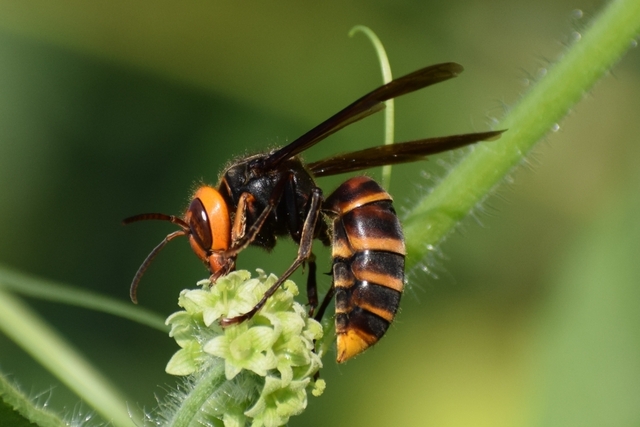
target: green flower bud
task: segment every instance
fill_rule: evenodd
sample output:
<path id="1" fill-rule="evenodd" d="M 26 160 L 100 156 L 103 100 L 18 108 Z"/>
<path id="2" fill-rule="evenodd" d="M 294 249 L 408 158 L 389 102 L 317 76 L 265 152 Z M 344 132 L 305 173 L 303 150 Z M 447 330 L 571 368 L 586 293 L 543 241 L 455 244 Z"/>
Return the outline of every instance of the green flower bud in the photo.
<path id="1" fill-rule="evenodd" d="M 321 324 L 309 317 L 305 308 L 293 299 L 299 292 L 293 281 L 286 281 L 250 320 L 223 329 L 218 323 L 221 318 L 241 315 L 251 310 L 278 278 L 273 275 L 267 276 L 258 269 L 258 277 L 253 279 L 248 271 L 236 271 L 220 279 L 212 286 L 208 280 L 199 282 L 201 289 L 181 291 L 178 303 L 184 309 L 169 316 L 166 322 L 171 327 L 170 334 L 180 347 L 168 363 L 166 371 L 174 375 L 191 375 L 183 396 L 174 396 L 173 407 L 179 412 L 189 407 L 204 425 L 242 426 L 249 424 L 253 426 L 279 426 L 287 423 L 291 416 L 299 414 L 307 407 L 307 391 L 318 397 L 325 388 L 324 380 L 315 381 L 314 377 L 322 366 L 321 359 L 315 351 L 315 342 L 322 337 L 323 332 Z M 212 377 L 225 375 L 212 389 L 203 395 L 200 390 L 197 405 L 193 405 L 188 387 L 198 388 L 198 381 L 212 382 Z"/>

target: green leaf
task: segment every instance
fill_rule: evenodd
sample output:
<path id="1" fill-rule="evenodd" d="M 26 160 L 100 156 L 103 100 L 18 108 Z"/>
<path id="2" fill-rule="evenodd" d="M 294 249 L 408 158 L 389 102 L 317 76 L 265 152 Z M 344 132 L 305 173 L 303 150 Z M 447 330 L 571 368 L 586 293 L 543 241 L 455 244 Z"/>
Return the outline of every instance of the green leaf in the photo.
<path id="1" fill-rule="evenodd" d="M 133 424 L 126 407 L 127 400 L 118 392 L 108 379 L 99 372 L 61 336 L 25 304 L 17 298 L 6 292 L 0 290 L 0 330 L 20 346 L 35 359 L 56 376 L 73 391 L 80 396 L 100 414 L 116 426 L 129 426 Z"/>
<path id="2" fill-rule="evenodd" d="M 0 287 L 21 295 L 53 302 L 66 304 L 106 313 L 131 320 L 164 332 L 167 330 L 162 317 L 138 306 L 94 293 L 82 288 L 73 287 L 49 280 L 19 272 L 13 269 L 0 265 Z"/>

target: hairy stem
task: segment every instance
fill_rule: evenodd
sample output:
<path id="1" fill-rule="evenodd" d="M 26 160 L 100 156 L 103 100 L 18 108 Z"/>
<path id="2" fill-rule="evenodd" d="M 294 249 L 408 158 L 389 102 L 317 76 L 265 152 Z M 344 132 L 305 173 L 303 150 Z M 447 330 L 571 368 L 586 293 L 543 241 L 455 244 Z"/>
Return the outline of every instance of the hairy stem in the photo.
<path id="1" fill-rule="evenodd" d="M 212 363 L 210 367 L 206 370 L 198 380 L 193 382 L 194 387 L 189 390 L 185 398 L 181 403 L 169 425 L 173 427 L 188 427 L 192 425 L 197 418 L 204 404 L 218 389 L 225 380 L 224 369 L 224 363 L 220 362 Z"/>
<path id="2" fill-rule="evenodd" d="M 557 128 L 557 124 L 567 113 L 622 56 L 634 43 L 640 29 L 640 2 L 636 0 L 615 0 L 609 4 L 558 62 L 548 70 L 544 76 L 520 102 L 496 125 L 496 129 L 508 129 L 498 141 L 478 144 L 444 179 L 409 212 L 404 221 L 408 255 L 407 267 L 413 267 L 436 245 L 477 205 L 521 162 L 537 141 L 551 130 Z"/>

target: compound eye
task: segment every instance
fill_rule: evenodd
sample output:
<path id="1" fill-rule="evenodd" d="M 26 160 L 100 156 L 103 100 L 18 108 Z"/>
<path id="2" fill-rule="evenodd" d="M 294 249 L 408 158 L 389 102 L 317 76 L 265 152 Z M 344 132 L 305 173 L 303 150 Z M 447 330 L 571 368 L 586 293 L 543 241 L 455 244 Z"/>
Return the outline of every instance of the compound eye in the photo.
<path id="1" fill-rule="evenodd" d="M 194 198 L 191 203 L 187 211 L 188 223 L 191 231 L 191 235 L 200 247 L 207 253 L 212 248 L 213 240 L 209 218 L 202 202 L 199 198 Z"/>
<path id="2" fill-rule="evenodd" d="M 221 194 L 214 188 L 207 186 L 202 186 L 196 192 L 190 205 L 185 218 L 190 227 L 194 242 L 204 251 L 205 255 L 213 251 L 225 250 L 229 248 L 231 237 L 231 233 L 230 218 L 227 205 Z"/>

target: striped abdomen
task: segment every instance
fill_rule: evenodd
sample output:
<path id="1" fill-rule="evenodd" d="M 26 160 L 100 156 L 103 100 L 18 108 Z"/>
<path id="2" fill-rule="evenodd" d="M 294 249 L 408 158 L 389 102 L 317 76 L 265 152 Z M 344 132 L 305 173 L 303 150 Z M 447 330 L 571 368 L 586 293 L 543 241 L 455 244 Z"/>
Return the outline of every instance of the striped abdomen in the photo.
<path id="1" fill-rule="evenodd" d="M 323 211 L 333 217 L 333 230 L 332 257 L 336 304 L 337 363 L 343 362 L 367 349 L 382 337 L 395 317 L 404 285 L 404 259 L 406 252 L 401 226 L 392 205 L 391 196 L 369 177 L 357 177 L 348 180 L 327 198 L 323 206 Z"/>

